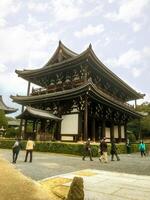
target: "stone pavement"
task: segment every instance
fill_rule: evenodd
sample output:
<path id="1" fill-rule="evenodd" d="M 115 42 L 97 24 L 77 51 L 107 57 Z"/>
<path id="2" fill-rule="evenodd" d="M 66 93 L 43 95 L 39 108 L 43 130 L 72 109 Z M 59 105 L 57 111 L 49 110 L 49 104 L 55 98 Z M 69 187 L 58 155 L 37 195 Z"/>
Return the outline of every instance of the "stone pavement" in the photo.
<path id="1" fill-rule="evenodd" d="M 128 155 L 124 154 L 119 155 L 121 160 L 119 162 L 117 161 L 111 162 L 110 160 L 107 164 L 103 163 L 100 163 L 97 157 L 92 159 L 95 161 L 91 162 L 87 157 L 85 161 L 82 161 L 82 159 L 80 156 L 76 156 L 59 154 L 49 153 L 33 152 L 33 162 L 31 163 L 24 163 L 25 153 L 25 151 L 21 151 L 18 158 L 17 162 L 14 166 L 18 169 L 25 175 L 35 180 L 40 180 L 49 177 L 57 175 L 85 169 L 92 169 L 101 170 L 131 174 L 144 175 L 149 175 L 150 177 L 150 156 L 142 158 L 140 157 L 140 153 Z M 12 150 L 0 149 L 0 153 L 4 158 L 10 162 L 12 161 Z"/>
<path id="2" fill-rule="evenodd" d="M 47 153 L 33 152 L 33 163 L 24 163 L 25 151 L 21 151 L 18 158 L 17 163 L 13 166 L 20 171 L 26 176 L 38 181 L 42 180 L 49 177 L 64 177 L 73 178 L 73 176 L 81 176 L 84 178 L 85 196 L 85 200 L 100 200 L 98 199 L 107 200 L 126 200 L 146 200 L 150 199 L 150 156 L 145 157 L 141 158 L 139 153 L 135 154 L 131 154 L 130 156 L 124 154 L 120 155 L 121 160 L 112 162 L 110 161 L 107 163 L 100 163 L 98 158 L 92 158 L 95 160 L 92 162 L 88 159 L 90 158 L 86 158 L 86 161 L 82 161 L 81 157 L 77 156 L 59 154 Z M 11 150 L 0 149 L 0 153 L 4 158 L 10 162 L 12 161 L 12 154 Z M 86 170 L 89 169 L 87 174 L 83 171 Z"/>
<path id="3" fill-rule="evenodd" d="M 62 181 L 62 178 L 67 179 L 73 179 L 74 176 L 78 176 L 83 177 L 84 182 L 84 186 L 85 200 L 149 200 L 150 198 L 150 176 L 146 176 L 134 175 L 122 173 L 111 172 L 100 170 L 95 170 L 87 169 L 85 170 L 80 171 L 64 174 L 62 174 L 58 176 L 47 178 L 46 180 L 54 179 L 55 178 L 60 178 Z M 71 181 L 69 184 L 63 184 L 65 185 L 70 185 Z"/>

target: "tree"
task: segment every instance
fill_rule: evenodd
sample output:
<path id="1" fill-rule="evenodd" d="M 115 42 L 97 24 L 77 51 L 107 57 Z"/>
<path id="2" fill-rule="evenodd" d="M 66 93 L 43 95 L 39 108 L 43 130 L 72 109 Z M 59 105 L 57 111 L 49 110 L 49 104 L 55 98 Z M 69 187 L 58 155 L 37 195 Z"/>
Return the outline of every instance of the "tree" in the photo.
<path id="1" fill-rule="evenodd" d="M 150 137 L 150 103 L 146 102 L 145 102 L 142 104 L 137 106 L 136 111 L 141 112 L 141 114 L 145 114 L 142 116 L 144 117 L 139 120 L 136 119 L 132 121 L 129 123 L 128 124 L 127 129 L 129 132 L 134 134 L 136 138 L 136 139 L 140 139 L 138 138 L 140 131 L 143 138 L 144 137 Z"/>
<path id="2" fill-rule="evenodd" d="M 7 119 L 5 115 L 5 112 L 2 110 L 0 110 L 0 129 L 2 126 L 5 130 L 8 126 L 8 122 Z"/>

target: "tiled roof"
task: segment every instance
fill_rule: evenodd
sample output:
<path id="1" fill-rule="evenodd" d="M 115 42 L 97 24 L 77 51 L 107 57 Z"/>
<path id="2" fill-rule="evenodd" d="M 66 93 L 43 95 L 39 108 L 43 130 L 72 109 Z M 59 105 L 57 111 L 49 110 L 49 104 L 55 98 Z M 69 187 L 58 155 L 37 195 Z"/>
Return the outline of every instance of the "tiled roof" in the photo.
<path id="1" fill-rule="evenodd" d="M 62 119 L 54 115 L 48 111 L 43 110 L 39 109 L 38 109 L 31 107 L 28 106 L 23 113 L 16 117 L 18 118 L 22 118 L 23 119 L 32 117 L 30 118 L 35 118 L 39 117 L 37 118 L 42 118 L 54 120 L 60 120 Z"/>

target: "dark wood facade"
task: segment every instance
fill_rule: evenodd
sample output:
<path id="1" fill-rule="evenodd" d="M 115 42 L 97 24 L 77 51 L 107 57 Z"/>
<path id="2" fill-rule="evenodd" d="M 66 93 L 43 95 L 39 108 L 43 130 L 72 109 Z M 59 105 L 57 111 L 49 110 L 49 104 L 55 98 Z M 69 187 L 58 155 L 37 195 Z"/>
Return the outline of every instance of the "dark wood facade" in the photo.
<path id="1" fill-rule="evenodd" d="M 57 136 L 58 139 L 66 138 L 66 140 L 72 137 L 73 140 L 86 140 L 90 137 L 93 141 L 97 141 L 101 138 L 105 136 L 109 139 L 116 138 L 118 142 L 120 142 L 126 139 L 126 124 L 132 119 L 142 117 L 139 113 L 135 112 L 134 108 L 126 103 L 130 100 L 135 100 L 143 98 L 143 94 L 138 93 L 124 82 L 106 67 L 96 56 L 93 51 L 91 46 L 86 50 L 80 54 L 77 54 L 71 51 L 60 42 L 59 45 L 54 54 L 44 67 L 36 70 L 26 70 L 20 71 L 16 70 L 16 73 L 21 77 L 25 79 L 29 82 L 27 91 L 28 95 L 26 96 L 10 96 L 14 101 L 24 106 L 30 106 L 39 109 L 46 110 L 60 117 L 64 116 L 64 118 L 69 119 L 70 127 L 72 122 L 73 117 L 78 123 L 77 132 L 75 133 L 67 132 L 67 126 L 66 129 L 66 133 L 61 133 L 62 128 L 60 124 L 58 129 Z M 37 84 L 41 88 L 30 90 L 31 83 Z M 62 124 L 65 124 L 62 119 Z"/>

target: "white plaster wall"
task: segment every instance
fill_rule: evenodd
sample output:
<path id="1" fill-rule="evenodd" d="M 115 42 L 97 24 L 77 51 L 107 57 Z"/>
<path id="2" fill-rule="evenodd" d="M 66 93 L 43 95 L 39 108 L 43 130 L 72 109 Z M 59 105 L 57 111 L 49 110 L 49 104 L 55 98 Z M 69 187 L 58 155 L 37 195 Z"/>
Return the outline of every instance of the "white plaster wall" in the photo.
<path id="1" fill-rule="evenodd" d="M 62 119 L 61 126 L 61 134 L 76 134 L 77 136 L 78 132 L 78 122 L 79 114 L 69 114 L 67 115 L 62 115 L 63 121 Z"/>
<path id="2" fill-rule="evenodd" d="M 73 136 L 61 136 L 61 140 L 64 141 L 73 141 Z"/>
<path id="3" fill-rule="evenodd" d="M 118 126 L 114 126 L 114 138 L 118 138 L 119 137 L 118 130 Z"/>
<path id="4" fill-rule="evenodd" d="M 121 138 L 125 138 L 125 133 L 124 126 L 121 126 Z"/>
<path id="5" fill-rule="evenodd" d="M 110 138 L 110 128 L 109 127 L 105 127 L 105 136 L 106 138 Z"/>

